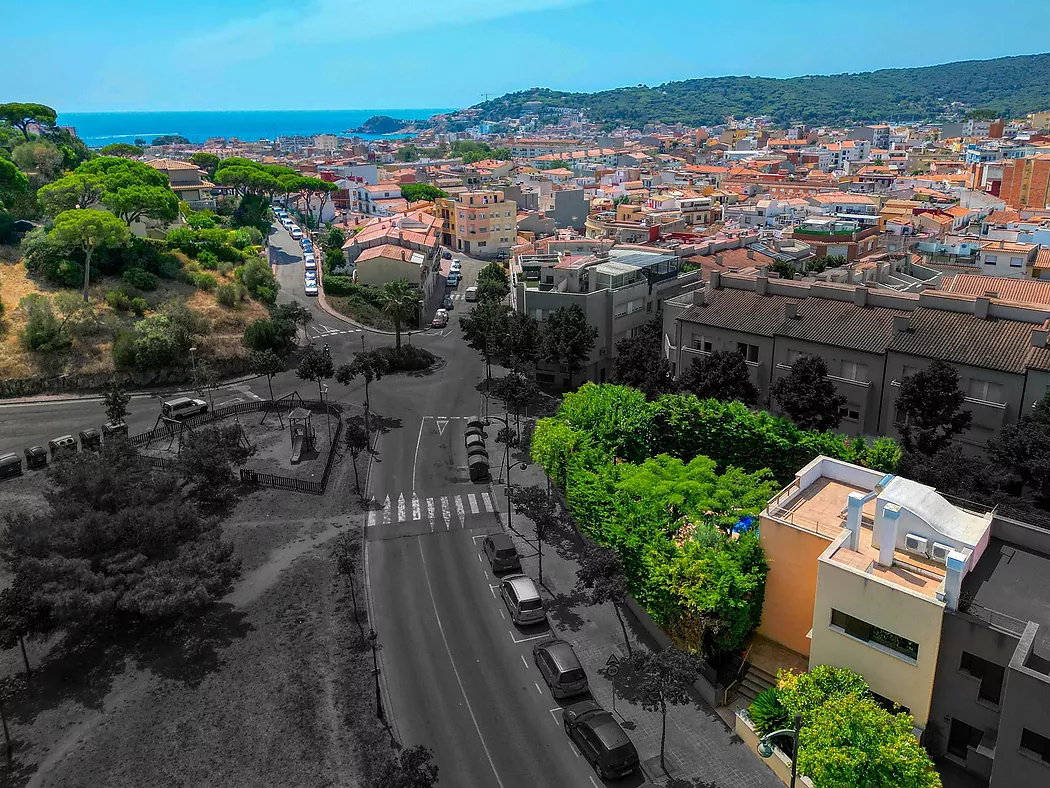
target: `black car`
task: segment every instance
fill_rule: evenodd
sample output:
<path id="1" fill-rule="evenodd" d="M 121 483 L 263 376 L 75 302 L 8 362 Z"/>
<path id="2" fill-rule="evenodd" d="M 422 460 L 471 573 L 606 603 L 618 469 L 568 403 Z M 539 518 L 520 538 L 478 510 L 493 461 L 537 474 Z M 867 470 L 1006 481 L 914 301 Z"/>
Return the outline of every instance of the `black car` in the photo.
<path id="1" fill-rule="evenodd" d="M 483 550 L 487 557 L 493 572 L 508 571 L 521 571 L 520 559 L 516 551 L 515 545 L 510 537 L 504 533 L 496 533 L 486 537 L 483 542 Z"/>
<path id="2" fill-rule="evenodd" d="M 441 255 L 443 259 L 451 259 L 453 254 L 449 251 L 444 251 Z"/>
<path id="3" fill-rule="evenodd" d="M 626 776 L 638 768 L 639 760 L 636 748 L 612 715 L 593 701 L 584 701 L 565 708 L 563 712 L 563 725 L 566 733 L 602 779 L 615 779 Z"/>
<path id="4" fill-rule="evenodd" d="M 450 295 L 445 295 L 442 302 L 442 308 L 449 310 L 454 308 L 454 303 Z"/>

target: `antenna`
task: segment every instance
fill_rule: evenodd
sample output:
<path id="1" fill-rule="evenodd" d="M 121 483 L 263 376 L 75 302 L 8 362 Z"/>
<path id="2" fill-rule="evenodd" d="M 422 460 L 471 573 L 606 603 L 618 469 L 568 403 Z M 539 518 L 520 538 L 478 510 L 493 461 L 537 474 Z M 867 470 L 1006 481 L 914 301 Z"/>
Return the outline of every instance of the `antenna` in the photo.
<path id="1" fill-rule="evenodd" d="M 494 94 L 491 93 L 483 93 L 479 94 L 482 95 L 484 100 L 484 101 L 488 101 L 490 96 Z"/>

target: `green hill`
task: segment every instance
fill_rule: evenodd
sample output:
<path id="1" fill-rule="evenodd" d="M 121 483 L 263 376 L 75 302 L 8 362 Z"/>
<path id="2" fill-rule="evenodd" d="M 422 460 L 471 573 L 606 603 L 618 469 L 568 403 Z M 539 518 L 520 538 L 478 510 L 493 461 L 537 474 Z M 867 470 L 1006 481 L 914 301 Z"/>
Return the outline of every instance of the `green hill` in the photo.
<path id="1" fill-rule="evenodd" d="M 561 107 L 583 109 L 591 120 L 621 122 L 638 127 L 649 121 L 680 122 L 692 125 L 722 123 L 727 116 L 743 117 L 769 115 L 782 124 L 791 121 L 836 124 L 860 122 L 921 120 L 957 114 L 972 108 L 990 109 L 1009 117 L 1050 108 L 1050 53 L 977 61 L 966 61 L 928 67 L 821 76 L 805 76 L 783 79 L 732 76 L 671 82 L 656 87 L 638 86 L 591 93 L 570 93 L 539 88 L 508 94 L 478 105 L 487 120 L 498 120 L 538 109 L 544 114 Z"/>

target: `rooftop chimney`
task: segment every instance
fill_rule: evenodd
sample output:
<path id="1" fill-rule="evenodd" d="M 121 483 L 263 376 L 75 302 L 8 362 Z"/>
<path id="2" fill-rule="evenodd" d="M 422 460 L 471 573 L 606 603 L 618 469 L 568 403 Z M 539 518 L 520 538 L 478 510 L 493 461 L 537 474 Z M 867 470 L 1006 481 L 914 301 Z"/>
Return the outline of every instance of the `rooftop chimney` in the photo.
<path id="1" fill-rule="evenodd" d="M 854 288 L 854 295 L 853 300 L 855 305 L 859 307 L 864 307 L 867 303 L 867 288 L 863 285 L 859 285 Z"/>
<path id="2" fill-rule="evenodd" d="M 757 294 L 763 296 L 767 294 L 768 279 L 767 270 L 761 266 L 755 280 Z"/>
<path id="3" fill-rule="evenodd" d="M 990 302 L 990 298 L 983 296 L 975 298 L 974 311 L 974 316 L 980 319 L 987 319 L 988 317 Z"/>
<path id="4" fill-rule="evenodd" d="M 709 284 L 710 288 L 715 289 L 721 289 L 721 272 L 716 270 L 717 271 L 711 271 L 709 275 Z"/>
<path id="5" fill-rule="evenodd" d="M 707 301 L 706 296 L 706 289 L 702 286 L 692 291 L 692 303 L 695 305 L 706 305 Z"/>
<path id="6" fill-rule="evenodd" d="M 899 519 L 901 510 L 899 506 L 888 502 L 883 507 L 876 520 L 874 536 L 879 540 L 879 549 L 878 564 L 885 567 L 891 567 L 893 563 L 893 558 L 897 540 Z"/>
<path id="7" fill-rule="evenodd" d="M 907 333 L 911 331 L 910 320 L 910 315 L 894 315 L 892 325 L 893 333 Z"/>
<path id="8" fill-rule="evenodd" d="M 862 511 L 865 495 L 859 492 L 853 491 L 848 494 L 846 527 L 850 530 L 850 535 L 844 546 L 851 550 L 857 551 L 859 547 L 859 536 L 861 527 Z"/>
<path id="9" fill-rule="evenodd" d="M 724 263 L 724 255 L 720 254 L 715 254 L 715 262 L 718 266 L 722 266 Z"/>
<path id="10" fill-rule="evenodd" d="M 749 248 L 748 248 L 746 253 L 748 258 L 748 259 L 755 260 L 755 253 L 753 249 Z"/>
<path id="11" fill-rule="evenodd" d="M 946 608 L 953 611 L 958 609 L 958 603 L 961 592 L 961 585 L 966 568 L 967 556 L 963 553 L 954 550 L 950 551 L 946 560 L 946 570 L 944 582 L 944 600 Z"/>
<path id="12" fill-rule="evenodd" d="M 786 320 L 795 320 L 798 316 L 798 302 L 784 302 L 784 316 Z"/>

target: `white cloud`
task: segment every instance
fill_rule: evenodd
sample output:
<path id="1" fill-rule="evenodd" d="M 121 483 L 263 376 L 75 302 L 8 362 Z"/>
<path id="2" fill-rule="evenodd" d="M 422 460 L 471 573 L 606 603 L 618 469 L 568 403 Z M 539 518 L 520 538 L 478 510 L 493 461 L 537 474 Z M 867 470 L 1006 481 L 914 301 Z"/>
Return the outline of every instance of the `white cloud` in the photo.
<path id="1" fill-rule="evenodd" d="M 442 28 L 454 30 L 465 24 L 587 3 L 592 0 L 448 0 L 314 0 L 298 8 L 291 8 L 286 4 L 228 24 L 185 41 L 182 46 L 180 56 L 206 69 L 208 64 L 263 57 L 310 58 L 313 54 L 308 50 L 317 46 L 316 57 L 326 57 L 320 46 L 358 41 L 388 41 L 393 49 L 398 47 L 400 34 Z M 299 65 L 308 69 L 309 61 L 279 63 L 283 67 Z"/>

